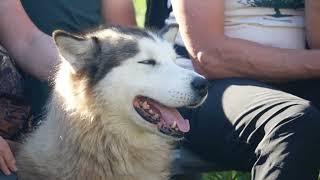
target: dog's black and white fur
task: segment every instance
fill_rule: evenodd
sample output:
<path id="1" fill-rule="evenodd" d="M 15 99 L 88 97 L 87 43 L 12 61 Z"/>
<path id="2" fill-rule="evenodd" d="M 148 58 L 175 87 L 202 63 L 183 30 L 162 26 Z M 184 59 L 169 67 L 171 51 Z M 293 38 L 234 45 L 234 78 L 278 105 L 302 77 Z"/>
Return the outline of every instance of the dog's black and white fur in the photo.
<path id="1" fill-rule="evenodd" d="M 171 25 L 158 34 L 139 29 L 114 27 L 100 30 L 82 35 L 76 35 L 61 31 L 56 31 L 53 36 L 62 60 L 54 80 L 55 86 L 47 110 L 46 120 L 26 141 L 17 156 L 18 174 L 20 180 L 86 180 L 163 180 L 168 178 L 170 150 L 171 143 L 178 138 L 161 132 L 157 126 L 146 121 L 135 109 L 132 103 L 137 96 L 145 96 L 167 107 L 174 108 L 188 106 L 196 106 L 202 103 L 206 96 L 206 88 L 203 78 L 194 72 L 181 68 L 175 64 L 176 55 L 174 51 L 172 42 L 178 29 L 176 25 Z"/>

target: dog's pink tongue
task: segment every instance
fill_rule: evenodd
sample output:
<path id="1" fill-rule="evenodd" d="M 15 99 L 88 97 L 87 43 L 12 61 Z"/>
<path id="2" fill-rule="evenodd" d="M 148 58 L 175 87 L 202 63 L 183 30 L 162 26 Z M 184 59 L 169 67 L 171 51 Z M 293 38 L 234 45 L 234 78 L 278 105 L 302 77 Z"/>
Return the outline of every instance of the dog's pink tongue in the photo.
<path id="1" fill-rule="evenodd" d="M 185 133 L 189 131 L 190 129 L 190 127 L 189 120 L 183 118 L 179 112 L 174 108 L 170 108 L 154 102 L 152 102 L 153 107 L 154 106 L 160 111 L 162 119 L 170 126 L 176 121 L 177 126 L 180 131 Z"/>

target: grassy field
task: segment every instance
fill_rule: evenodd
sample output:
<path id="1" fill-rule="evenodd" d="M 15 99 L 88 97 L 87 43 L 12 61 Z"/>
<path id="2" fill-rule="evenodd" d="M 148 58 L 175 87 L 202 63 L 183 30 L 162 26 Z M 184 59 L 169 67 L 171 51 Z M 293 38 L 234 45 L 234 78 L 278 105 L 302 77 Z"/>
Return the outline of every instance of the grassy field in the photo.
<path id="1" fill-rule="evenodd" d="M 250 180 L 250 175 L 249 173 L 245 173 L 233 171 L 229 171 L 225 172 L 213 172 L 207 173 L 203 175 L 203 180 Z"/>
<path id="2" fill-rule="evenodd" d="M 203 175 L 203 180 L 250 180 L 250 175 L 249 173 L 245 173 L 233 171 L 230 171 L 226 172 L 213 172 L 207 173 Z M 145 4 L 145 0 L 134 0 L 135 7 L 136 13 L 137 22 L 140 27 L 143 27 L 144 23 L 144 19 L 146 7 Z M 320 180 L 320 176 L 319 175 L 319 180 Z"/>

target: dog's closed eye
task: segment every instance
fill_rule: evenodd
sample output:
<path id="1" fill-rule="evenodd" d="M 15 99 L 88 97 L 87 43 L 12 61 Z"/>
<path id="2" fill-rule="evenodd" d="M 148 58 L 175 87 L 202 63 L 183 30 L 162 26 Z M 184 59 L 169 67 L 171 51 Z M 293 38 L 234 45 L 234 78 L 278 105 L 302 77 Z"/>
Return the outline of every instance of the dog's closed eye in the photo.
<path id="1" fill-rule="evenodd" d="M 139 61 L 138 63 L 149 65 L 153 65 L 152 66 L 156 65 L 156 61 L 153 59 L 149 59 L 147 60 Z"/>

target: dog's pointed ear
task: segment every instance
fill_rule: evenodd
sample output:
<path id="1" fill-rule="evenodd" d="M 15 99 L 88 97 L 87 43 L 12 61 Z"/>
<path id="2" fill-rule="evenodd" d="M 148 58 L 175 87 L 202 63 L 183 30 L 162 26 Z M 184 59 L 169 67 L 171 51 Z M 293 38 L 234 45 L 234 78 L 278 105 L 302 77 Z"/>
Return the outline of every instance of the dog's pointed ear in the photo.
<path id="1" fill-rule="evenodd" d="M 94 52 L 96 52 L 97 41 L 98 40 L 93 37 L 85 37 L 72 34 L 65 31 L 59 30 L 53 32 L 53 38 L 60 55 L 69 63 L 74 70 L 76 72 L 82 69 L 86 63 L 88 59 L 94 58 L 93 56 Z"/>
<path id="2" fill-rule="evenodd" d="M 171 24 L 169 25 L 168 25 L 162 28 L 159 33 L 160 33 L 160 36 L 166 40 L 171 43 L 174 43 L 176 37 L 179 30 L 179 28 L 178 24 Z"/>

